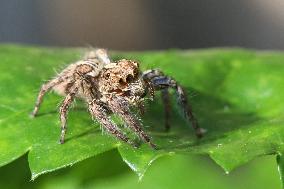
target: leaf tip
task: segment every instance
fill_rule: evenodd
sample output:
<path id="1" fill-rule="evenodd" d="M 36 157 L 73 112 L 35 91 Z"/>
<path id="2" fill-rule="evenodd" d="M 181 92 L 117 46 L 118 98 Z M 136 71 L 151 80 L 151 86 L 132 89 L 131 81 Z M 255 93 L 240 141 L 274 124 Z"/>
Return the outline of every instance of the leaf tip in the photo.
<path id="1" fill-rule="evenodd" d="M 42 174 L 44 173 L 32 173 L 30 181 L 34 181 L 36 178 Z"/>

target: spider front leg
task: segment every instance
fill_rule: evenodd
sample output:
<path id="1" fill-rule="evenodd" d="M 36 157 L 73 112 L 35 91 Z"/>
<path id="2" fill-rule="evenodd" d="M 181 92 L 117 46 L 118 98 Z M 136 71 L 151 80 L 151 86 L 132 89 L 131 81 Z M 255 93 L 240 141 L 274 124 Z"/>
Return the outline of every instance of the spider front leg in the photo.
<path id="1" fill-rule="evenodd" d="M 163 89 L 162 92 L 162 99 L 164 106 L 165 122 L 165 130 L 168 131 L 169 131 L 170 127 L 169 121 L 170 115 L 170 108 L 171 110 L 170 104 L 170 100 L 169 93 L 168 89 Z"/>
<path id="2" fill-rule="evenodd" d="M 42 85 L 37 98 L 34 108 L 33 112 L 31 114 L 32 117 L 35 117 L 37 114 L 39 110 L 41 104 L 43 100 L 44 95 L 55 86 L 63 82 L 63 79 L 60 77 L 58 77 Z"/>
<path id="3" fill-rule="evenodd" d="M 154 84 L 152 80 L 156 77 L 157 77 L 164 74 L 161 71 L 157 70 L 148 70 L 142 73 L 142 77 L 145 82 L 147 88 L 151 97 L 152 101 L 155 95 L 155 89 L 157 88 Z M 162 88 L 161 91 L 162 101 L 164 106 L 165 124 L 165 130 L 168 131 L 170 130 L 170 126 L 169 122 L 171 106 L 170 105 L 170 99 L 169 92 L 168 88 Z"/>
<path id="4" fill-rule="evenodd" d="M 90 103 L 89 104 L 89 110 L 92 116 L 100 123 L 102 127 L 106 129 L 106 131 L 110 133 L 119 139 L 125 142 L 130 144 L 135 147 L 137 147 L 136 144 L 131 141 L 130 140 L 129 138 L 122 133 L 119 129 L 109 118 L 106 112 L 106 111 L 98 102 L 94 101 Z"/>
<path id="5" fill-rule="evenodd" d="M 60 116 L 61 128 L 60 143 L 63 144 L 65 139 L 65 136 L 67 128 L 67 114 L 71 104 L 73 102 L 76 95 L 78 91 L 78 87 L 75 83 L 70 91 L 71 92 L 67 94 L 62 103 L 59 110 Z"/>
<path id="6" fill-rule="evenodd" d="M 178 96 L 178 100 L 182 108 L 183 108 L 185 117 L 186 117 L 191 121 L 192 125 L 192 126 L 195 131 L 196 136 L 199 138 L 203 137 L 203 135 L 205 131 L 203 128 L 199 127 L 197 120 L 193 114 L 192 109 L 188 102 L 185 91 L 180 85 L 174 84 L 173 83 L 173 88 L 175 89 Z"/>
<path id="7" fill-rule="evenodd" d="M 152 144 L 151 139 L 142 129 L 142 127 L 140 123 L 131 113 L 127 103 L 125 100 L 117 98 L 118 97 L 112 97 L 108 102 L 109 106 L 111 110 L 122 118 L 128 126 L 131 129 L 145 142 L 149 144 L 152 148 L 157 149 L 157 147 L 153 142 Z"/>
<path id="8" fill-rule="evenodd" d="M 157 70 L 148 70 L 143 73 L 142 76 L 144 80 L 150 81 L 153 86 L 156 90 L 166 90 L 169 88 L 173 88 L 176 92 L 179 104 L 182 108 L 185 116 L 192 124 L 192 126 L 195 131 L 196 136 L 200 138 L 203 136 L 204 130 L 200 128 L 196 119 L 193 114 L 192 110 L 188 102 L 184 89 L 179 85 L 177 83 L 175 80 L 169 77 L 164 75 L 161 71 Z M 169 103 L 168 94 L 166 94 L 163 91 L 162 95 L 165 106 L 166 123 L 167 125 L 168 120 L 167 120 L 169 115 L 168 110 L 169 112 Z"/>

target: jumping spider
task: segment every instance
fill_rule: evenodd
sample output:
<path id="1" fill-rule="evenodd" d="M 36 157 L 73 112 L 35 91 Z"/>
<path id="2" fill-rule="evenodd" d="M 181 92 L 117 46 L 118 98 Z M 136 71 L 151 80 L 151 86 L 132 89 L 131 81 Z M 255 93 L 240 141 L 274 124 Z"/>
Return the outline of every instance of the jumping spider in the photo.
<path id="1" fill-rule="evenodd" d="M 134 131 L 144 142 L 148 143 L 151 147 L 156 148 L 155 144 L 151 142 L 151 138 L 143 131 L 142 126 L 138 119 L 131 113 L 130 108 L 135 107 L 142 111 L 144 98 L 148 94 L 153 98 L 155 90 L 161 90 L 163 102 L 165 106 L 165 126 L 168 131 L 169 127 L 169 114 L 170 110 L 169 93 L 168 89 L 172 88 L 176 91 L 178 100 L 183 110 L 185 115 L 191 122 L 197 137 L 201 137 L 203 133 L 192 113 L 190 106 L 187 103 L 185 92 L 181 86 L 173 79 L 164 75 L 160 70 L 148 70 L 142 73 L 140 72 L 138 63 L 134 61 L 124 59 L 114 62 L 111 61 L 105 49 L 95 49 L 87 53 L 83 59 L 71 64 L 60 73 L 53 79 L 48 82 L 43 84 L 38 95 L 34 109 L 32 113 L 33 118 L 38 113 L 40 105 L 46 92 L 52 90 L 65 97 L 59 109 L 61 125 L 61 129 L 60 144 L 64 143 L 67 126 L 66 122 L 68 110 L 75 97 L 82 99 L 87 103 L 90 114 L 98 121 L 105 130 L 121 140 L 135 146 L 135 145 L 117 126 L 109 117 L 109 113 L 114 113 L 123 119 L 130 129 Z"/>

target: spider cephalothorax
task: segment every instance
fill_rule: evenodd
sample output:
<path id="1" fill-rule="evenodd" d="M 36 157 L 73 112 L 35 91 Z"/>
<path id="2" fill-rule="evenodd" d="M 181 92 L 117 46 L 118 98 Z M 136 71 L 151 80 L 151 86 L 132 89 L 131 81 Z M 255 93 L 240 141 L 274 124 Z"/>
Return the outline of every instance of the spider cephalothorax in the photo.
<path id="1" fill-rule="evenodd" d="M 129 102 L 133 105 L 135 105 L 141 101 L 143 96 L 145 96 L 146 91 L 145 85 L 143 80 L 140 76 L 139 67 L 138 63 L 130 60 L 123 59 L 113 63 L 108 64 L 102 69 L 100 77 L 98 77 L 98 81 L 99 91 L 104 97 L 110 97 L 114 95 L 123 98 Z M 102 101 L 106 101 L 108 99 L 102 99 Z"/>
<path id="2" fill-rule="evenodd" d="M 109 117 L 107 113 L 114 113 L 121 117 L 128 127 L 134 131 L 144 142 L 155 148 L 155 144 L 151 142 L 151 138 L 143 131 L 141 123 L 131 112 L 130 107 L 133 106 L 140 108 L 143 103 L 144 97 L 148 94 L 152 96 L 155 90 L 162 90 L 162 97 L 165 107 L 166 129 L 169 130 L 169 116 L 170 108 L 168 88 L 175 89 L 179 103 L 183 110 L 185 115 L 191 122 L 197 136 L 201 138 L 203 131 L 198 125 L 187 102 L 187 98 L 183 89 L 176 81 L 169 77 L 164 75 L 160 70 L 149 70 L 142 73 L 140 72 L 138 63 L 134 61 L 123 59 L 116 62 L 111 61 L 105 49 L 97 49 L 90 52 L 81 60 L 75 63 L 71 64 L 66 68 L 55 78 L 43 85 L 39 93 L 32 116 L 36 116 L 44 96 L 47 91 L 52 90 L 65 97 L 60 107 L 61 132 L 60 143 L 64 143 L 67 126 L 67 113 L 71 104 L 76 97 L 82 99 L 87 103 L 89 111 L 94 118 L 98 121 L 105 130 L 118 138 L 135 146 L 135 145 L 116 125 Z"/>

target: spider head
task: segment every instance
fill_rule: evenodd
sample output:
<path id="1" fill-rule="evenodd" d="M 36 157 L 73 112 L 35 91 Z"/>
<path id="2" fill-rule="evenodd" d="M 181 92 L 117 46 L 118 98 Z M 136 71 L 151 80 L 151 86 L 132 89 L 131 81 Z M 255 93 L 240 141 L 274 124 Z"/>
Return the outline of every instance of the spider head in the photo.
<path id="1" fill-rule="evenodd" d="M 106 64 L 100 78 L 99 83 L 99 89 L 102 94 L 113 94 L 124 98 L 132 104 L 135 105 L 139 103 L 146 94 L 144 81 L 140 77 L 139 64 L 134 61 L 123 59 L 114 63 Z"/>

